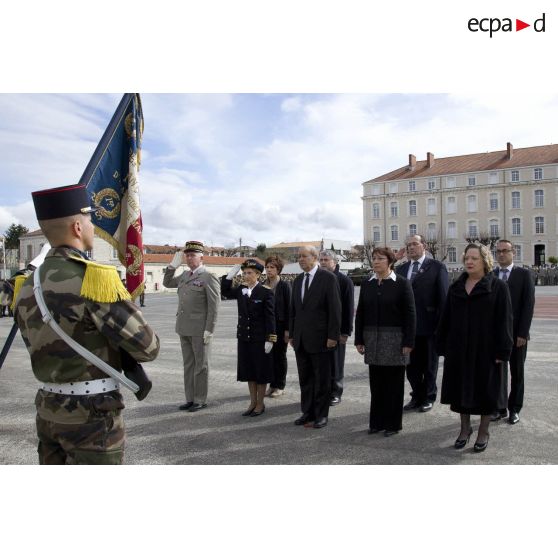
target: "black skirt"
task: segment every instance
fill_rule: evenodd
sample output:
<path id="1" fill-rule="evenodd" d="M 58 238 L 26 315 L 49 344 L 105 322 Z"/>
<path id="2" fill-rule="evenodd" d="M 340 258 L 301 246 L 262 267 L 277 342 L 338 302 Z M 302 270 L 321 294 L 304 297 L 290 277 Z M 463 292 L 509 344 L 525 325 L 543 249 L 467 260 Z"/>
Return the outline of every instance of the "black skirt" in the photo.
<path id="1" fill-rule="evenodd" d="M 262 341 L 256 342 L 238 340 L 237 381 L 248 382 L 255 382 L 259 384 L 266 384 L 273 381 L 273 358 L 272 353 L 266 354 L 264 349 L 266 343 Z"/>

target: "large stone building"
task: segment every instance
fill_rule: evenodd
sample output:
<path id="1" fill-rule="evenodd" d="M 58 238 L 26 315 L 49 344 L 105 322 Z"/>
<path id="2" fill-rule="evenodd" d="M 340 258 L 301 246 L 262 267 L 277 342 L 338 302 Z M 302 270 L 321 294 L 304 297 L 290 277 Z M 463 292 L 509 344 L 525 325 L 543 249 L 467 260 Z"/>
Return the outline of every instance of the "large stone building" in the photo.
<path id="1" fill-rule="evenodd" d="M 516 247 L 516 262 L 525 265 L 540 265 L 546 263 L 546 258 L 557 255 L 558 207 L 558 145 L 552 145 L 515 149 L 509 142 L 506 150 L 436 159 L 432 153 L 427 153 L 426 160 L 417 161 L 415 155 L 409 155 L 409 164 L 363 183 L 364 241 L 396 248 L 402 247 L 407 234 L 422 234 L 432 241 L 437 250 L 437 259 L 443 259 L 449 268 L 461 267 L 461 255 L 467 242 L 466 238 L 508 238 Z"/>

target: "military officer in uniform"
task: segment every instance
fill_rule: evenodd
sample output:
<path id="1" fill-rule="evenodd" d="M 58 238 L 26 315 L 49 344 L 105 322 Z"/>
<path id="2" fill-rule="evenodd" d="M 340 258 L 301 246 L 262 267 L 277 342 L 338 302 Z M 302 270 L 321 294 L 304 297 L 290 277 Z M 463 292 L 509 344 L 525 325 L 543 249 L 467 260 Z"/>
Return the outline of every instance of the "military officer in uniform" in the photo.
<path id="1" fill-rule="evenodd" d="M 94 210 L 90 208 L 85 186 L 74 185 L 39 191 L 32 194 L 39 225 L 52 247 L 42 264 L 26 279 L 16 282 L 14 315 L 30 355 L 33 372 L 40 385 L 36 398 L 39 463 L 44 464 L 123 464 L 125 433 L 121 412 L 124 405 L 118 382 L 74 351 L 50 326 L 44 323 L 33 290 L 34 274 L 38 273 L 42 292 L 47 308 L 64 333 L 113 368 L 121 371 L 123 358 L 146 362 L 155 359 L 159 350 L 159 340 L 121 283 L 116 268 L 98 264 L 89 260 L 85 252 L 93 247 L 94 229 L 89 213 Z"/>
<path id="2" fill-rule="evenodd" d="M 206 403 L 208 388 L 209 365 L 208 360 L 220 302 L 220 285 L 218 277 L 207 271 L 203 264 L 203 243 L 198 241 L 188 241 L 183 249 L 177 252 L 164 274 L 163 285 L 168 288 L 178 288 L 178 296 L 179 300 L 176 323 L 176 333 L 180 336 L 184 369 L 184 382 L 186 403 L 180 405 L 179 409 L 195 412 L 207 407 Z M 183 254 L 189 269 L 175 277 L 176 270 L 182 263 Z"/>

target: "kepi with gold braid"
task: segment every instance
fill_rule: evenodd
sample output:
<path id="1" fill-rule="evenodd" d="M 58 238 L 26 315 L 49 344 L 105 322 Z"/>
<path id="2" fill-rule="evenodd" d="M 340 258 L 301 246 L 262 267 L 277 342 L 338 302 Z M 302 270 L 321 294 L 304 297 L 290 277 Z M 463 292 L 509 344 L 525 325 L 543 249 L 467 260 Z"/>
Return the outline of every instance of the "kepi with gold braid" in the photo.
<path id="1" fill-rule="evenodd" d="M 187 241 L 183 250 L 183 252 L 198 252 L 203 253 L 204 245 L 202 242 L 193 240 L 194 241 Z"/>

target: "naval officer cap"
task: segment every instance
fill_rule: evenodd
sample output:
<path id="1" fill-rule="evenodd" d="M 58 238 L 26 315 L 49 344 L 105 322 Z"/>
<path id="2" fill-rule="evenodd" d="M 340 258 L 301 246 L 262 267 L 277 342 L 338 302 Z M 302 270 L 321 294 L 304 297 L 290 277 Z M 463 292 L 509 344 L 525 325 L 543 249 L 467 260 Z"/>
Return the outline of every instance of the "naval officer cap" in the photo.
<path id="1" fill-rule="evenodd" d="M 247 259 L 241 264 L 241 268 L 242 270 L 249 269 L 253 269 L 259 272 L 259 273 L 263 273 L 264 268 L 263 265 L 256 260 L 254 259 Z"/>
<path id="2" fill-rule="evenodd" d="M 59 218 L 80 214 L 89 214 L 97 209 L 91 206 L 86 189 L 85 185 L 77 184 L 32 192 L 33 201 L 37 218 L 39 221 Z"/>
<path id="3" fill-rule="evenodd" d="M 198 241 L 187 241 L 183 250 L 183 252 L 194 252 L 203 253 L 204 245 L 202 242 Z"/>

